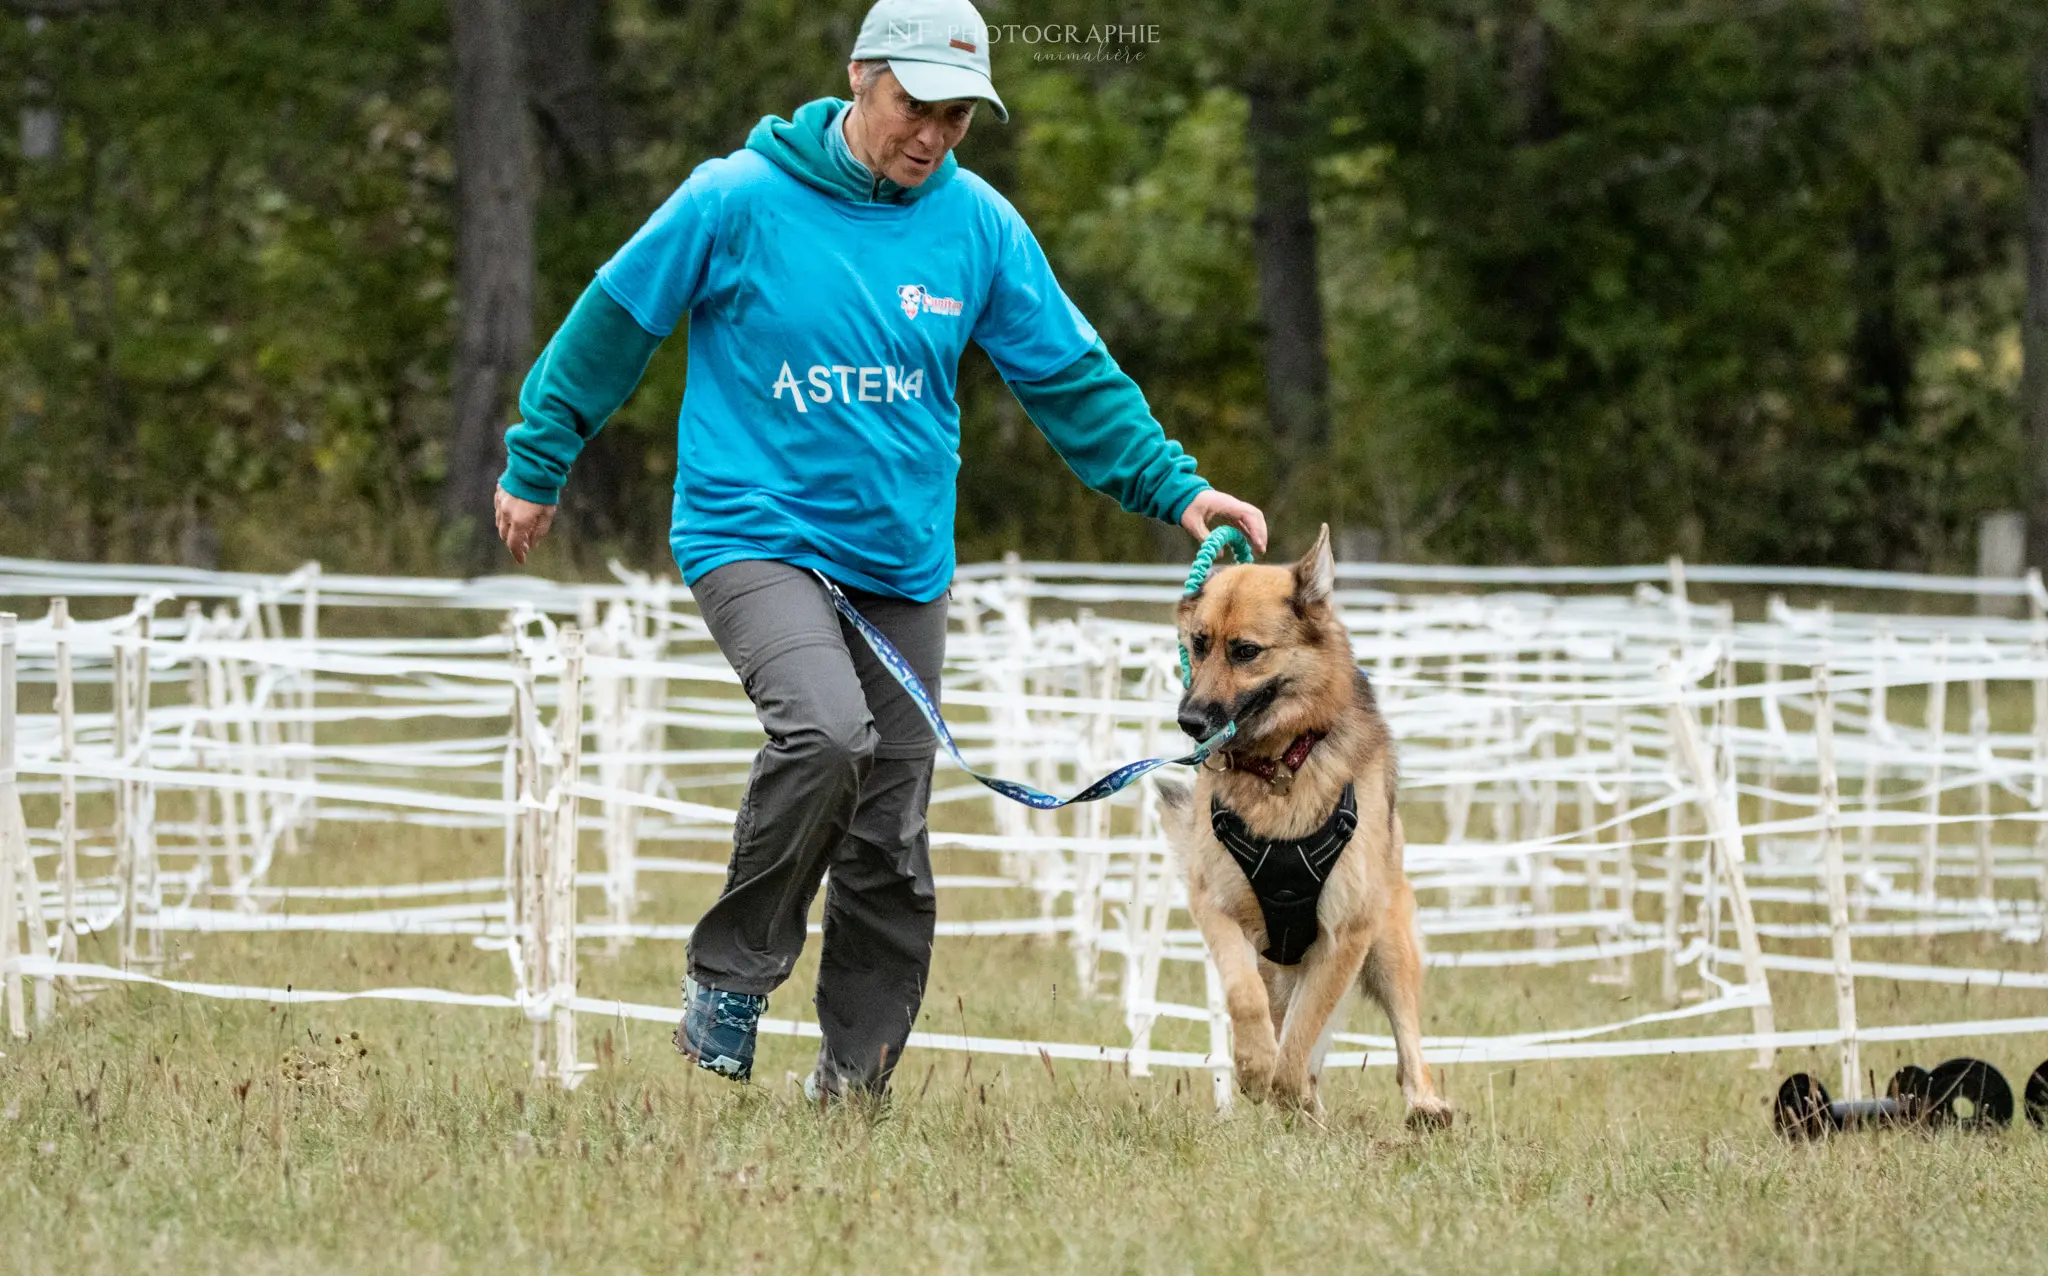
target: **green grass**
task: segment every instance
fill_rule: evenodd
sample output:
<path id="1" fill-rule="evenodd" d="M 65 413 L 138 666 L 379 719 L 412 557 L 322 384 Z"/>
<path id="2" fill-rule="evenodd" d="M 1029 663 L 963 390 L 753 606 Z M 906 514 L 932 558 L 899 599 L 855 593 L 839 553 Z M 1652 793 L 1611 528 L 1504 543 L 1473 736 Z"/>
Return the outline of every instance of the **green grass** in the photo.
<path id="1" fill-rule="evenodd" d="M 913 1051 L 881 1116 L 805 1106 L 790 1080 L 808 1061 L 804 1042 L 766 1039 L 755 1087 L 739 1089 L 678 1062 L 660 1026 L 584 1018 L 586 1053 L 600 1069 L 573 1095 L 535 1084 L 526 1073 L 527 1026 L 507 1013 L 361 1003 L 294 1008 L 115 988 L 77 1006 L 0 1062 L 0 1270 L 475 1271 L 504 1270 L 1271 1271 L 2039 1271 L 2048 1186 L 2048 1138 L 2023 1125 L 1998 1136 L 1880 1134 L 1794 1148 L 1771 1136 L 1763 1102 L 1783 1071 L 1834 1072 L 1832 1057 L 1805 1051 L 1762 1075 L 1741 1056 L 1444 1069 L 1462 1123 L 1447 1135 L 1410 1135 L 1387 1070 L 1330 1076 L 1326 1126 L 1256 1108 L 1215 1117 L 1204 1076 L 1127 1077 L 1120 1068 Z M 501 992 L 505 958 L 458 939 L 302 935 L 216 938 L 170 945 L 177 976 L 340 988 L 419 983 Z M 1116 1003 L 1077 996 L 1064 947 L 1001 939 L 940 941 L 925 1026 L 1072 1040 L 1117 1040 Z M 1429 982 L 1429 1030 L 1480 1033 L 1625 1016 L 1653 1006 L 1655 963 L 1638 961 L 1635 989 L 1590 985 L 1581 971 L 1436 971 Z M 317 852 L 281 866 L 292 880 L 386 880 L 479 871 L 497 851 L 489 836 L 328 827 Z M 2032 1013 L 2024 994 L 1864 984 L 1865 1018 L 1873 1022 Z M 680 946 L 641 942 L 614 959 L 586 948 L 585 991 L 655 1002 L 672 997 Z M 2019 1081 L 2048 1044 L 2027 1038 L 1868 1053 L 1880 1077 L 1902 1062 L 1979 1052 Z M 1781 1024 L 1825 1024 L 1833 1003 L 1824 980 L 1777 978 Z M 717 879 L 652 877 L 648 916 L 690 917 Z M 947 916 L 1029 910 L 1029 896 L 947 898 Z M 2014 955 L 1970 939 L 1934 951 L 1939 959 L 1982 964 Z M 776 1014 L 808 1013 L 809 964 L 775 1001 Z M 1198 1025 L 1175 1025 L 1158 1044 L 1199 1048 Z M 1193 971 L 1170 969 L 1180 998 L 1197 997 Z"/>
<path id="2" fill-rule="evenodd" d="M 793 1082 L 808 1066 L 807 1042 L 765 1038 L 754 1087 L 739 1089 L 679 1062 L 661 1025 L 583 1017 L 584 1056 L 600 1066 L 574 1094 L 533 1082 L 527 1070 L 529 1027 L 510 1013 L 370 1003 L 311 1006 L 218 1001 L 116 987 L 71 1006 L 33 1040 L 0 1045 L 0 1272 L 643 1271 L 1276 1271 L 1697 1272 L 1810 1270 L 2039 1272 L 2048 1204 L 2048 1137 L 2023 1124 L 1999 1135 L 1880 1134 L 1788 1147 L 1770 1133 L 1765 1102 L 1786 1072 L 1836 1073 L 1832 1052 L 1788 1052 L 1765 1074 L 1740 1056 L 1440 1068 L 1461 1121 L 1447 1134 L 1409 1134 L 1389 1069 L 1329 1075 L 1325 1125 L 1246 1105 L 1224 1118 L 1212 1113 L 1206 1074 L 1131 1078 L 1119 1067 L 911 1051 L 881 1115 L 805 1106 Z M 505 957 L 458 938 L 306 935 L 166 937 L 167 972 L 179 978 L 327 988 L 421 985 L 499 994 L 509 989 Z M 1065 946 L 1011 938 L 939 941 L 922 1027 L 981 1035 L 1106 1043 L 1124 1039 L 1117 1001 L 1080 995 Z M 1633 987 L 1589 984 L 1586 970 L 1436 970 L 1426 989 L 1427 1032 L 1487 1034 L 1615 1020 L 1658 1008 L 1656 960 L 1638 958 Z M 497 836 L 328 824 L 311 854 L 279 863 L 277 879 L 303 883 L 426 880 L 494 873 L 502 850 Z M 1866 1024 L 2040 1014 L 2040 994 L 1865 982 L 1858 988 Z M 582 991 L 640 1002 L 673 1001 L 682 946 L 642 942 L 615 956 L 584 946 Z M 1865 1048 L 1875 1075 L 1964 1053 L 1992 1059 L 2016 1086 L 2048 1050 L 2048 1037 Z M 1857 945 L 1862 958 L 2040 968 L 2042 952 L 1968 938 Z M 643 920 L 691 920 L 709 903 L 716 877 L 647 875 Z M 1780 1027 L 1823 1026 L 1834 1016 L 1828 980 L 1774 975 Z M 1034 895 L 978 891 L 947 894 L 943 917 L 1031 914 Z M 816 946 L 771 1013 L 807 1018 Z M 1199 971 L 1169 964 L 1162 994 L 1200 1003 Z M 1202 1025 L 1167 1023 L 1156 1045 L 1201 1050 Z M 1673 1035 L 1747 1028 L 1740 1014 L 1673 1026 Z M 987 859 L 952 855 L 941 872 L 986 872 Z M 1354 1006 L 1351 1025 L 1378 1032 L 1378 1013 Z M 1434 811 L 1411 815 L 1416 837 L 1434 836 Z M 111 960 L 105 942 L 86 941 L 84 960 Z"/>

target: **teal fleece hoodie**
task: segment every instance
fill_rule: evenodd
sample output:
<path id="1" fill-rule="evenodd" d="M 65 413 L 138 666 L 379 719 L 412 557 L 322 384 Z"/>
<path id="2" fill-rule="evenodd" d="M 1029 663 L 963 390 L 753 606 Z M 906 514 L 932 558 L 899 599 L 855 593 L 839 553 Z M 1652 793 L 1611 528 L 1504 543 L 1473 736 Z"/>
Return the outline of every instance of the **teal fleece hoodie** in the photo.
<path id="1" fill-rule="evenodd" d="M 577 454 L 635 390 L 663 337 L 648 331 L 594 279 L 533 366 L 519 395 L 522 420 L 506 432 L 508 461 L 499 486 L 520 499 L 555 505 Z M 1087 485 L 1114 498 L 1127 511 L 1173 523 L 1208 484 L 1195 473 L 1195 461 L 1164 436 L 1141 391 L 1098 341 L 1067 367 L 1047 378 L 1006 382 L 1028 415 L 1075 474 Z M 746 145 L 795 178 L 826 194 L 856 203 L 905 203 L 930 195 L 955 177 L 959 163 L 950 153 L 927 181 L 909 188 L 872 173 L 852 155 L 838 122 L 846 102 L 828 97 L 806 104 L 789 120 L 766 116 L 752 131 Z"/>

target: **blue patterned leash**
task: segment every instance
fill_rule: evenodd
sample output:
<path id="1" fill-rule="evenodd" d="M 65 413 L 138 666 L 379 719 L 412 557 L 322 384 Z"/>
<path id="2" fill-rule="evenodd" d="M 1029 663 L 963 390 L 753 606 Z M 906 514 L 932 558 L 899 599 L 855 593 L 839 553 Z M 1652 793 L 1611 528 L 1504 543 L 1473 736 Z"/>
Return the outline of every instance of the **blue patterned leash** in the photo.
<path id="1" fill-rule="evenodd" d="M 1023 805 L 1046 810 L 1108 798 L 1156 769 L 1169 765 L 1197 766 L 1236 735 L 1235 723 L 1229 723 L 1186 756 L 1150 758 L 1126 764 L 1101 777 L 1071 797 L 1061 798 L 1030 786 L 975 771 L 964 758 L 927 687 L 890 639 L 870 622 L 853 606 L 835 582 L 814 570 L 837 610 L 861 635 L 876 657 L 908 694 L 943 747 L 970 776 L 988 788 Z M 1253 554 L 1242 532 L 1232 526 L 1211 533 L 1197 554 L 1183 596 L 1196 592 L 1212 569 L 1217 551 L 1229 544 L 1240 562 L 1250 562 Z M 1180 652 L 1183 684 L 1191 677 L 1185 648 Z"/>

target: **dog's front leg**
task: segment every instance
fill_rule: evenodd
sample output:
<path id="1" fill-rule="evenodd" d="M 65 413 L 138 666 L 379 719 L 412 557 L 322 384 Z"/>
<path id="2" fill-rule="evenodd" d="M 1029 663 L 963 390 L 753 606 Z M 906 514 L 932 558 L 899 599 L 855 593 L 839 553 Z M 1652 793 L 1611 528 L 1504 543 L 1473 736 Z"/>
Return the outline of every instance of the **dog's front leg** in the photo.
<path id="1" fill-rule="evenodd" d="M 1311 1112 L 1320 1109 L 1311 1067 L 1323 1031 L 1346 992 L 1358 978 L 1369 948 L 1369 932 L 1360 926 L 1335 934 L 1324 933 L 1307 951 L 1286 1014 L 1273 1088 L 1276 1099 Z"/>
<path id="2" fill-rule="evenodd" d="M 1237 922 L 1214 906 L 1199 887 L 1190 890 L 1190 909 L 1216 965 L 1224 987 L 1226 1005 L 1232 1021 L 1234 1066 L 1239 1088 L 1254 1101 L 1263 1101 L 1270 1090 L 1278 1051 L 1269 1002 L 1252 945 Z"/>

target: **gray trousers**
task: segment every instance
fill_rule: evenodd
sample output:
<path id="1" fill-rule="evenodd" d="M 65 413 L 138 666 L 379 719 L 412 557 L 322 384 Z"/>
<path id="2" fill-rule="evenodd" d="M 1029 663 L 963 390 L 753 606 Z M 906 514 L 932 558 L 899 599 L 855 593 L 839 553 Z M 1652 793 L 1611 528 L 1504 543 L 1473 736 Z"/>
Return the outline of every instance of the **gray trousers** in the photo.
<path id="1" fill-rule="evenodd" d="M 692 591 L 711 634 L 740 677 L 768 739 L 756 757 L 736 821 L 728 876 L 722 893 L 693 931 L 688 948 L 689 972 L 702 986 L 764 996 L 787 980 L 805 943 L 808 912 L 821 881 L 829 873 L 815 1002 L 823 1037 L 818 1064 L 827 1085 L 885 1088 L 919 1010 L 931 957 L 936 907 L 926 824 L 936 742 L 913 702 L 834 609 L 821 583 L 809 571 L 773 561 L 742 561 L 720 567 L 698 579 Z M 894 642 L 929 688 L 938 689 L 945 642 L 947 602 L 914 603 L 847 588 L 849 600 Z"/>

